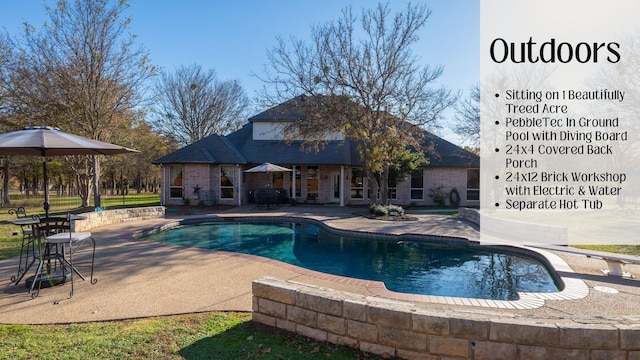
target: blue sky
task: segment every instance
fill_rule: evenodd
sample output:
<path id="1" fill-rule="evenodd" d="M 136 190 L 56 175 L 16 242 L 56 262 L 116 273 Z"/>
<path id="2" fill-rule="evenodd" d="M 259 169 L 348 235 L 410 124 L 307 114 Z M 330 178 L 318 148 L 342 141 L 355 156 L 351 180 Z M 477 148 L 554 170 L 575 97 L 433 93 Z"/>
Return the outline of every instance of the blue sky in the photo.
<path id="1" fill-rule="evenodd" d="M 220 80 L 238 79 L 251 98 L 262 83 L 250 74 L 260 73 L 267 60 L 265 52 L 275 44 L 276 36 L 307 39 L 312 25 L 317 25 L 339 17 L 343 8 L 349 5 L 358 11 L 364 7 L 375 7 L 378 2 L 363 0 L 354 1 L 336 0 L 309 1 L 301 0 L 239 0 L 235 1 L 187 0 L 181 1 L 131 0 L 127 15 L 132 17 L 131 32 L 138 36 L 138 41 L 149 50 L 153 63 L 166 70 L 171 70 L 178 66 L 196 63 L 207 69 L 215 69 Z M 454 90 L 462 90 L 466 96 L 470 87 L 479 81 L 479 0 L 434 0 L 426 3 L 433 12 L 413 49 L 423 64 L 444 65 L 444 72 L 438 82 Z M 0 13 L 0 26 L 12 35 L 21 31 L 21 24 L 25 21 L 37 27 L 48 19 L 41 0 L 4 0 Z M 459 143 L 455 135 L 445 128 L 438 134 L 455 143 Z M 403 0 L 395 0 L 390 3 L 393 10 L 403 10 L 408 2 Z M 452 121 L 454 116 L 449 112 L 447 120 Z M 55 1 L 47 0 L 47 4 L 54 5 Z"/>

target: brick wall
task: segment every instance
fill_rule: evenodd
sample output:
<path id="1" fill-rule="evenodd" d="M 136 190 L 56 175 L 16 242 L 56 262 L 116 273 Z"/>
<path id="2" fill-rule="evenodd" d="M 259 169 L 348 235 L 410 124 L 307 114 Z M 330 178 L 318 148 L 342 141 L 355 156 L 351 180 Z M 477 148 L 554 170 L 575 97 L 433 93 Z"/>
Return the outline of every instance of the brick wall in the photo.
<path id="1" fill-rule="evenodd" d="M 434 204 L 429 197 L 429 189 L 443 186 L 443 190 L 448 193 L 454 188 L 456 188 L 460 196 L 460 206 L 475 206 L 479 205 L 479 201 L 468 201 L 466 196 L 467 182 L 467 168 L 427 168 L 424 179 L 425 185 L 425 200 L 428 200 L 428 204 Z M 447 195 L 446 204 L 450 206 L 449 198 Z"/>
<path id="2" fill-rule="evenodd" d="M 217 204 L 238 205 L 238 189 L 242 191 L 242 203 L 246 205 L 249 201 L 248 195 L 249 190 L 262 189 L 270 185 L 272 174 L 259 173 L 247 174 L 243 172 L 241 167 L 234 166 L 236 173 L 234 199 L 219 199 L 220 165 L 201 164 L 188 164 L 183 167 L 183 181 L 184 197 L 191 199 L 191 205 L 196 205 L 198 201 L 197 194 L 192 193 L 195 186 L 199 186 L 203 191 L 214 190 Z M 479 206 L 479 201 L 470 201 L 466 200 L 467 168 L 440 168 L 430 167 L 424 170 L 423 188 L 424 194 L 422 201 L 410 199 L 410 191 L 409 176 L 397 183 L 397 199 L 392 201 L 392 203 L 406 206 L 411 204 L 422 205 L 431 205 L 434 203 L 429 196 L 429 189 L 443 186 L 443 190 L 448 194 L 454 187 L 458 190 L 460 197 L 460 206 Z M 314 201 L 320 203 L 332 203 L 332 172 L 340 173 L 340 166 L 319 166 L 319 198 Z M 369 205 L 369 199 L 351 199 L 351 192 L 350 185 L 352 173 L 352 167 L 345 167 L 344 189 L 343 196 L 347 205 Z M 296 170 L 302 172 L 301 187 L 302 194 L 298 201 L 304 203 L 307 199 L 307 166 L 298 166 Z M 167 184 L 163 190 L 166 205 L 182 205 L 182 199 L 175 199 L 169 198 L 169 188 Z M 290 182 L 291 173 L 286 173 L 284 178 L 283 185 L 287 192 L 290 190 Z M 168 175 L 168 166 L 165 166 L 164 177 Z M 448 195 L 445 204 L 450 205 Z"/>
<path id="3" fill-rule="evenodd" d="M 392 356 L 405 359 L 466 359 L 473 358 L 477 360 L 526 359 L 580 359 L 585 360 L 608 359 L 640 359 L 640 327 L 635 324 L 626 325 L 600 324 L 585 324 L 559 319 L 524 320 L 507 317 L 501 318 L 497 315 L 465 314 L 445 314 L 416 307 L 412 304 L 375 298 L 268 277 L 264 277 L 253 282 L 253 321 L 322 341 L 345 345 L 382 356 Z"/>

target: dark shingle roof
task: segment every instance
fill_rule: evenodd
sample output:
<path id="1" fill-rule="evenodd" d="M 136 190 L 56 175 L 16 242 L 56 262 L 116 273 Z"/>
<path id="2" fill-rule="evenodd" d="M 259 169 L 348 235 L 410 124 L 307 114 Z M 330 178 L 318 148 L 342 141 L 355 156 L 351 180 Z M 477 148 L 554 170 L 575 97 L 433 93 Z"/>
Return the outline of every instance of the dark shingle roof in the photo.
<path id="1" fill-rule="evenodd" d="M 253 123 L 249 123 L 239 130 L 227 136 L 227 139 L 233 144 L 249 163 L 258 164 L 265 162 L 270 162 L 282 165 L 352 165 L 352 158 L 351 154 L 352 150 L 351 141 L 347 140 L 343 141 L 329 141 L 317 152 L 311 149 L 304 148 L 302 141 L 295 141 L 288 143 L 284 141 L 270 140 L 253 140 Z"/>
<path id="2" fill-rule="evenodd" d="M 254 116 L 249 118 L 249 122 L 260 121 L 266 121 L 270 122 L 277 121 L 292 121 L 302 119 L 306 116 L 301 110 L 301 102 L 304 97 L 297 97 L 270 108 Z"/>
<path id="3" fill-rule="evenodd" d="M 181 163 L 214 163 L 241 164 L 247 163 L 245 159 L 230 142 L 226 138 L 216 134 L 213 134 L 153 161 L 154 164 Z"/>
<path id="4" fill-rule="evenodd" d="M 433 134 L 429 132 L 425 131 L 424 134 L 425 137 L 422 144 L 427 149 L 426 154 L 430 161 L 429 165 L 426 167 L 455 167 L 478 168 L 480 165 L 480 160 L 479 156 L 468 151 Z"/>
<path id="5" fill-rule="evenodd" d="M 270 121 L 289 121 L 304 118 L 303 114 L 295 110 L 296 106 L 295 102 L 301 98 L 297 97 L 260 113 L 250 118 L 248 123 L 238 130 L 226 136 L 212 135 L 154 161 L 155 164 L 172 163 L 207 163 L 230 164 L 260 164 L 266 162 L 270 162 L 285 166 L 298 165 L 336 165 L 357 166 L 361 165 L 357 148 L 357 142 L 347 139 L 343 141 L 329 141 L 318 151 L 304 149 L 301 141 L 290 142 L 274 140 L 253 140 L 253 122 Z M 451 143 L 425 130 L 423 144 L 427 149 L 426 154 L 430 161 L 429 167 L 479 167 L 480 161 L 478 156 Z"/>

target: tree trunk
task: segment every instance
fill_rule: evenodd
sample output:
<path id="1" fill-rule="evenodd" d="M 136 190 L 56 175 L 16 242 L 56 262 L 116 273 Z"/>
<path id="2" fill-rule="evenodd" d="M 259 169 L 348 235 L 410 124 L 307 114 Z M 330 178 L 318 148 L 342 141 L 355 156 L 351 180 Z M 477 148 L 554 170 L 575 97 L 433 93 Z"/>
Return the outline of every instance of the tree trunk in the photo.
<path id="1" fill-rule="evenodd" d="M 6 158 L 4 158 L 3 161 L 3 165 L 2 169 L 3 177 L 2 195 L 3 199 L 0 202 L 0 203 L 7 204 L 11 204 L 9 194 L 9 166 L 8 162 Z"/>
<path id="2" fill-rule="evenodd" d="M 378 195 L 379 189 L 380 188 L 378 180 L 375 176 L 370 170 L 366 170 L 366 174 L 368 181 L 371 186 L 371 195 L 369 200 L 371 205 L 378 204 L 380 204 L 380 200 L 377 195 Z"/>
<path id="3" fill-rule="evenodd" d="M 384 169 L 381 178 L 381 197 L 383 204 L 388 205 L 390 201 L 389 196 L 389 166 L 385 164 Z"/>
<path id="4" fill-rule="evenodd" d="M 36 175 L 34 175 L 32 179 L 33 192 L 34 196 L 38 196 L 40 192 L 39 193 L 38 179 Z"/>
<path id="5" fill-rule="evenodd" d="M 29 184 L 28 177 L 26 173 L 27 172 L 23 172 L 22 179 L 22 191 L 26 194 L 24 195 L 29 196 L 30 191 L 29 188 Z"/>
<path id="6" fill-rule="evenodd" d="M 94 155 L 92 163 L 93 165 L 93 180 L 94 202 L 94 206 L 97 207 L 101 206 L 100 182 L 100 161 L 98 155 Z"/>
<path id="7" fill-rule="evenodd" d="M 89 207 L 89 199 L 91 196 L 93 188 L 92 184 L 96 183 L 92 181 L 94 177 L 91 173 L 94 167 L 92 163 L 89 165 L 85 159 L 80 166 L 81 166 L 76 173 L 76 178 L 77 190 L 82 202 L 82 207 Z"/>
<path id="8" fill-rule="evenodd" d="M 81 207 L 88 207 L 89 205 L 88 200 L 91 194 L 91 185 L 90 187 L 91 179 L 89 175 L 83 174 L 78 174 L 76 178 L 77 185 L 78 189 L 78 192 L 82 202 Z"/>

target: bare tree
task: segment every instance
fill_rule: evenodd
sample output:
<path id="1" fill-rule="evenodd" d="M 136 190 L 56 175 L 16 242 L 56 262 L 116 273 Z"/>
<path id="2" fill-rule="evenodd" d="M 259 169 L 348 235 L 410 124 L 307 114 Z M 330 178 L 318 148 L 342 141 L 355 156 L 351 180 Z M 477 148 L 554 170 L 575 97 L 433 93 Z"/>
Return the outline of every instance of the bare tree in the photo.
<path id="1" fill-rule="evenodd" d="M 109 141 L 112 129 L 130 125 L 137 115 L 134 110 L 143 103 L 143 87 L 146 81 L 156 73 L 155 67 L 150 64 L 147 51 L 134 43 L 134 36 L 127 31 L 131 19 L 121 17 L 128 6 L 125 0 L 59 0 L 54 7 L 45 6 L 51 20 L 38 29 L 30 25 L 25 25 L 24 37 L 18 42 L 21 55 L 20 61 L 13 66 L 13 75 L 16 80 L 13 92 L 15 100 L 24 104 L 30 121 L 40 121 L 46 119 L 48 125 L 55 125 L 72 132 L 98 140 Z M 76 169 L 84 176 L 79 180 L 84 187 L 93 184 L 92 188 L 83 192 L 83 206 L 88 206 L 89 193 L 93 190 L 95 206 L 100 206 L 100 162 L 97 156 L 91 159 L 91 169 L 88 173 L 83 169 Z"/>
<path id="2" fill-rule="evenodd" d="M 376 195 L 381 184 L 384 194 L 388 183 L 389 166 L 395 151 L 402 151 L 409 147 L 422 148 L 421 137 L 425 127 L 435 127 L 445 109 L 455 102 L 456 96 L 444 88 L 434 88 L 433 84 L 442 72 L 442 67 L 419 66 L 411 47 L 418 39 L 418 32 L 424 25 L 431 13 L 424 4 L 408 5 L 405 11 L 393 15 L 387 3 L 370 10 L 363 10 L 359 17 L 353 14 L 351 8 L 345 8 L 340 18 L 312 29 L 312 41 L 308 43 L 292 38 L 288 42 L 279 37 L 277 45 L 268 52 L 269 63 L 261 77 L 265 84 L 261 99 L 272 104 L 304 93 L 310 101 L 304 101 L 299 97 L 292 103 L 304 107 L 305 119 L 293 125 L 290 132 L 316 143 L 327 133 L 337 131 L 358 142 L 365 173 L 372 186 L 373 202 L 378 202 Z"/>
<path id="3" fill-rule="evenodd" d="M 15 60 L 15 54 L 12 43 L 8 35 L 4 34 L 0 34 L 0 132 L 5 132 L 18 129 L 19 125 L 15 123 L 15 118 L 13 115 L 15 111 L 15 107 L 11 95 L 11 65 Z M 12 170 L 16 165 L 13 157 L 3 156 L 0 159 L 0 179 L 2 183 L 0 193 L 0 208 L 4 204 L 10 204 L 9 189 L 9 182 Z"/>
<path id="4" fill-rule="evenodd" d="M 156 86 L 157 100 L 153 121 L 156 129 L 166 136 L 174 137 L 179 144 L 184 145 L 192 143 L 214 133 L 224 134 L 237 129 L 244 120 L 244 115 L 249 102 L 248 98 L 239 83 L 235 81 L 219 81 L 214 70 L 205 70 L 199 65 L 194 64 L 177 68 L 173 73 L 163 73 Z"/>
<path id="5" fill-rule="evenodd" d="M 479 85 L 475 85 L 470 90 L 469 96 L 456 106 L 456 122 L 453 128 L 454 132 L 460 136 L 465 141 L 470 141 L 474 146 L 478 146 L 480 139 L 480 89 Z"/>

